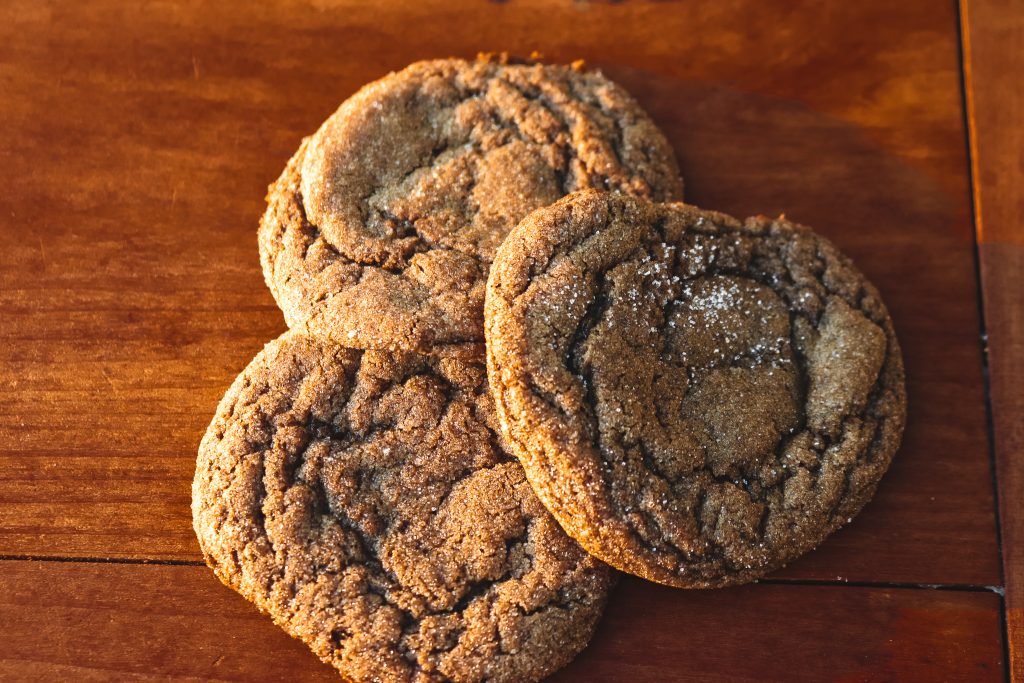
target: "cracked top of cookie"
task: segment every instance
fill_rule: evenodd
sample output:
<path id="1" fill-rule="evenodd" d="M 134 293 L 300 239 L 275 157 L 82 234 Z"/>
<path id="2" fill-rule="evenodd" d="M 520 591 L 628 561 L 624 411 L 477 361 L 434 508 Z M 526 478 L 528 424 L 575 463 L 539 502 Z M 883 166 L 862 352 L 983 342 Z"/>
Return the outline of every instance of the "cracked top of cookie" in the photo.
<path id="1" fill-rule="evenodd" d="M 304 641 L 323 659 L 353 681 L 532 681 L 562 666 L 587 644 L 602 610 L 610 583 L 610 570 L 567 537 L 530 489 L 520 465 L 502 450 L 482 362 L 399 353 L 352 350 L 290 332 L 266 347 L 238 378 L 224 398 L 202 442 L 193 487 L 193 522 L 205 557 L 220 579 L 270 614 L 288 632 Z"/>
<path id="2" fill-rule="evenodd" d="M 538 495 L 570 534 L 588 550 L 617 568 L 664 583 L 684 587 L 720 586 L 754 580 L 810 549 L 857 513 L 870 498 L 900 442 L 905 418 L 903 362 L 892 324 L 876 289 L 830 242 L 784 219 L 751 218 L 745 222 L 683 204 L 662 204 L 592 191 L 577 193 L 531 215 L 510 234 L 494 262 L 487 290 L 486 327 L 489 376 L 502 426 Z"/>
<path id="3" fill-rule="evenodd" d="M 311 329 L 353 347 L 425 350 L 436 345 L 483 341 L 482 310 L 488 265 L 509 230 L 531 211 L 578 189 L 601 188 L 661 200 L 681 199 L 682 184 L 672 150 L 660 131 L 626 92 L 600 74 L 563 66 L 450 59 L 420 62 L 364 87 L 340 107 L 302 147 L 270 190 L 259 236 L 265 277 L 292 328 L 306 321 Z"/>

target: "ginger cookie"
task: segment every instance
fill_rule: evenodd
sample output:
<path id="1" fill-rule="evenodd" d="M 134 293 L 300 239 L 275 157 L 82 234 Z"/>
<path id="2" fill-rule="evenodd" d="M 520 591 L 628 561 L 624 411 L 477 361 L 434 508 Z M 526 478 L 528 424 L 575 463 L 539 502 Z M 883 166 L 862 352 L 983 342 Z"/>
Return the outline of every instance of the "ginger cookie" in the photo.
<path id="1" fill-rule="evenodd" d="M 900 443 L 906 413 L 903 365 L 893 326 L 877 290 L 831 242 L 785 219 L 749 218 L 745 222 L 683 204 L 659 204 L 625 196 L 586 190 L 533 213 L 510 234 L 494 261 L 487 289 L 486 322 L 488 373 L 502 427 L 539 497 L 567 531 L 590 552 L 617 568 L 658 582 L 681 587 L 714 587 L 753 581 L 811 549 L 859 512 L 871 497 Z"/>
<path id="2" fill-rule="evenodd" d="M 290 332 L 265 347 L 233 383 L 201 443 L 193 487 L 193 523 L 207 562 L 221 580 L 273 617 L 276 623 L 353 681 L 535 681 L 564 665 L 587 644 L 602 611 L 611 581 L 611 570 L 585 552 L 564 533 L 533 493 L 518 462 L 503 452 L 482 361 L 379 351 L 357 351 Z"/>
<path id="3" fill-rule="evenodd" d="M 671 147 L 657 127 L 626 92 L 597 72 L 556 65 L 515 64 L 483 57 L 475 61 L 452 59 L 419 62 L 364 87 L 347 101 L 302 145 L 268 193 L 268 207 L 260 225 L 259 242 L 264 276 L 288 323 L 353 347 L 425 351 L 436 346 L 482 342 L 484 293 L 489 265 L 504 236 L 528 213 L 580 188 L 601 188 L 661 200 L 681 200 L 682 183 Z"/>

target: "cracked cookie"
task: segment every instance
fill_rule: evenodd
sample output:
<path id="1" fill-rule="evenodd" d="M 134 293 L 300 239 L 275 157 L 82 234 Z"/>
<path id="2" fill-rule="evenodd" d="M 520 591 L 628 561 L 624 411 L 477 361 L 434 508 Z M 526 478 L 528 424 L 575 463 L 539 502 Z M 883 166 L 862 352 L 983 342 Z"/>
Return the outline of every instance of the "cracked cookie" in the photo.
<path id="1" fill-rule="evenodd" d="M 529 212 L 580 188 L 601 188 L 662 200 L 681 200 L 682 184 L 671 147 L 656 126 L 624 90 L 601 75 L 565 66 L 509 63 L 484 57 L 475 61 L 453 59 L 419 62 L 364 87 L 347 101 L 302 145 L 268 193 L 268 205 L 258 233 L 264 277 L 289 324 L 353 347 L 428 350 L 436 346 L 483 341 L 483 302 L 489 263 L 508 231 Z"/>
<path id="2" fill-rule="evenodd" d="M 811 549 L 859 512 L 871 497 L 901 441 L 906 409 L 902 359 L 891 321 L 876 289 L 828 240 L 783 219 L 750 218 L 745 222 L 683 204 L 658 204 L 626 196 L 586 190 L 531 214 L 507 237 L 492 266 L 486 300 L 487 365 L 501 425 L 537 494 L 566 530 L 590 552 L 617 568 L 656 581 L 680 587 L 712 587 L 753 581 Z"/>
<path id="3" fill-rule="evenodd" d="M 602 612 L 612 572 L 566 536 L 529 487 L 520 464 L 502 451 L 482 360 L 377 351 L 358 351 L 290 332 L 265 347 L 236 380 L 223 399 L 199 449 L 192 504 L 194 525 L 204 556 L 219 578 L 273 617 L 278 624 L 352 681 L 534 681 L 561 667 L 586 645 Z"/>

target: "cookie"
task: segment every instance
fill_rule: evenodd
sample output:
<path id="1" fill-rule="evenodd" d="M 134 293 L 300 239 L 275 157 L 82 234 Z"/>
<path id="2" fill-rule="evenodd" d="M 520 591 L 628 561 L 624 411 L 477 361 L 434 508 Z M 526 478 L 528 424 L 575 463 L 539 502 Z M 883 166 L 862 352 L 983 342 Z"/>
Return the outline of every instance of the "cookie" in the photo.
<path id="1" fill-rule="evenodd" d="M 200 447 L 193 489 L 193 524 L 207 561 L 220 579 L 272 616 L 288 633 L 306 642 L 318 656 L 352 681 L 534 681 L 562 666 L 585 646 L 603 609 L 612 573 L 567 537 L 530 489 L 520 465 L 501 449 L 483 363 L 405 353 L 355 351 L 290 332 L 267 346 L 238 377 L 222 401 Z"/>
<path id="2" fill-rule="evenodd" d="M 630 193 L 658 200 L 681 199 L 682 183 L 671 148 L 660 131 L 627 93 L 600 74 L 563 66 L 451 59 L 420 62 L 368 85 L 345 102 L 300 148 L 271 189 L 258 236 L 264 276 L 288 323 L 350 346 L 424 351 L 438 346 L 483 341 L 483 304 L 488 265 L 508 231 L 528 213 L 578 189 L 594 187 Z"/>
<path id="3" fill-rule="evenodd" d="M 487 291 L 486 321 L 488 373 L 502 426 L 538 495 L 570 535 L 608 564 L 648 579 L 680 587 L 715 587 L 752 581 L 808 551 L 853 517 L 871 497 L 900 443 L 905 419 L 904 373 L 898 341 L 879 293 L 829 241 L 784 219 L 753 218 L 743 221 L 683 204 L 662 204 L 592 191 L 575 194 L 530 215 L 508 236 L 493 264 Z"/>

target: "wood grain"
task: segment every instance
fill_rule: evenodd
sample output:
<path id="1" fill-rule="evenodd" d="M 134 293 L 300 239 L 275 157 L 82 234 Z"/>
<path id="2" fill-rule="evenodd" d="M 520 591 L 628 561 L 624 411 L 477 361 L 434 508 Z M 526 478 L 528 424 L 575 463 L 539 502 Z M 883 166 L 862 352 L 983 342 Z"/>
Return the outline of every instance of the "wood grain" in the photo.
<path id="1" fill-rule="evenodd" d="M 720 591 L 679 591 L 632 579 L 622 581 L 592 646 L 551 681 L 650 682 L 693 680 L 753 681 L 857 681 L 870 680 L 986 682 L 1003 680 L 998 596 L 992 593 L 842 587 L 761 585 Z M 8 562 L 0 576 L 0 677 L 6 680 L 142 680 L 337 681 L 337 675 L 237 595 L 223 586 L 203 567 L 138 566 L 82 563 Z"/>
<path id="2" fill-rule="evenodd" d="M 972 149 L 975 208 L 986 323 L 993 434 L 999 486 L 1003 564 L 1005 576 L 1009 657 L 1013 680 L 1024 681 L 1024 509 L 1020 506 L 1024 496 L 1024 305 L 1024 97 L 1019 76 L 1024 72 L 1024 4 L 1005 0 L 969 0 L 962 5 Z"/>
<path id="3" fill-rule="evenodd" d="M 333 673 L 200 567 L 134 564 L 142 559 L 193 563 L 199 556 L 190 524 L 189 491 L 196 446 L 225 388 L 258 349 L 285 328 L 259 271 L 255 232 L 265 190 L 300 141 L 360 85 L 417 59 L 489 50 L 540 51 L 555 62 L 584 58 L 627 86 L 665 130 L 681 159 L 690 202 L 738 214 L 779 213 L 814 226 L 853 256 L 887 299 L 905 352 L 911 413 L 905 443 L 873 502 L 852 525 L 766 583 L 725 591 L 682 593 L 626 578 L 616 593 L 594 645 L 557 680 L 1001 680 L 1004 668 L 998 593 L 980 588 L 1002 584 L 987 434 L 955 3 L 726 0 L 714 3 L 497 2 L 276 0 L 245 7 L 235 2 L 145 3 L 8 0 L 0 10 L 0 557 L 121 558 L 129 564 L 0 559 L 0 679 L 151 680 L 337 680 Z M 1020 42 L 1020 11 L 1007 0 L 967 0 L 976 180 L 996 445 L 999 464 L 1012 664 L 1020 679 L 1024 529 L 1017 502 L 1024 494 L 1021 424 L 1021 222 L 1020 91 L 1012 80 L 1024 67 L 1005 47 Z M 913 588 L 941 583 L 957 590 Z"/>
<path id="4" fill-rule="evenodd" d="M 198 557 L 187 513 L 194 450 L 220 395 L 257 349 L 284 328 L 259 272 L 255 236 L 263 192 L 303 136 L 359 85 L 420 57 L 473 53 L 481 46 L 523 53 L 539 48 L 555 61 L 579 57 L 604 65 L 651 110 L 677 146 L 694 203 L 735 212 L 781 213 L 816 226 L 854 256 L 887 297 L 905 350 L 909 376 L 911 421 L 904 447 L 873 505 L 850 527 L 785 574 L 809 578 L 986 585 L 1000 581 L 986 449 L 954 9 L 927 2 L 809 3 L 799 11 L 788 4 L 743 0 L 711 4 L 544 5 L 516 1 L 456 12 L 441 3 L 265 3 L 245 14 L 228 3 L 152 4 L 143 9 L 115 2 L 51 3 L 17 0 L 0 8 L 0 72 L 6 93 L 0 124 L 0 218 L 0 368 L 0 554 L 188 559 Z"/>

